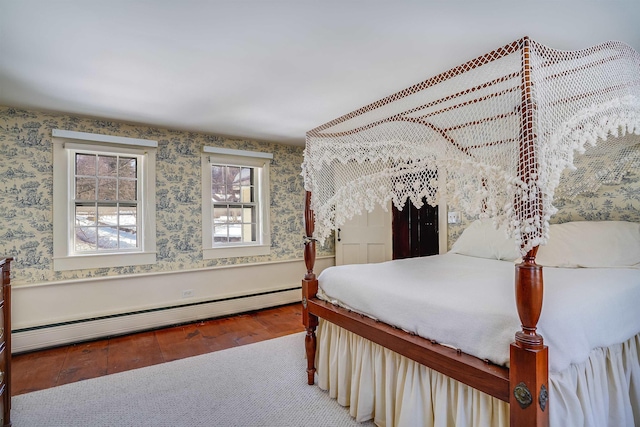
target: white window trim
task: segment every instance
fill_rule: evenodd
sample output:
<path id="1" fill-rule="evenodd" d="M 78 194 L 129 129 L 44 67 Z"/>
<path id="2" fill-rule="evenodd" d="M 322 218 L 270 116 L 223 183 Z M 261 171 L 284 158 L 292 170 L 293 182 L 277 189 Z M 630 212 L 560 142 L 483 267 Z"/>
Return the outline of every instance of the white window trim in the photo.
<path id="1" fill-rule="evenodd" d="M 270 161 L 274 156 L 270 153 L 237 150 L 204 146 L 202 160 L 202 205 L 203 247 L 203 259 L 213 259 L 237 257 L 266 255 L 270 253 L 271 240 L 270 219 L 270 188 L 269 171 Z M 211 168 L 210 163 L 243 166 L 258 167 L 262 169 L 258 176 L 259 182 L 258 189 L 259 211 L 258 216 L 259 220 L 260 240 L 259 244 L 236 243 L 222 246 L 213 247 L 212 234 Z"/>
<path id="2" fill-rule="evenodd" d="M 53 271 L 61 271 L 152 264 L 156 263 L 155 183 L 156 179 L 155 165 L 157 141 L 87 133 L 54 129 L 52 133 L 53 153 Z M 143 156 L 141 167 L 142 171 L 142 179 L 140 183 L 142 196 L 141 210 L 142 214 L 141 250 L 99 254 L 72 254 L 71 247 L 72 243 L 73 227 L 70 221 L 73 196 L 73 187 L 71 177 L 74 172 L 74 163 L 70 153 L 77 149 L 89 151 L 138 154 Z"/>

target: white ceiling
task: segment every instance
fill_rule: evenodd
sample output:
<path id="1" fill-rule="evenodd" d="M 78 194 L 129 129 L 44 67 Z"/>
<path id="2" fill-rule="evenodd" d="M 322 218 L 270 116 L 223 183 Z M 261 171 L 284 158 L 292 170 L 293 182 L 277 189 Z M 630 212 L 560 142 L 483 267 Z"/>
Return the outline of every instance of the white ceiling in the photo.
<path id="1" fill-rule="evenodd" d="M 579 49 L 611 39 L 621 40 L 640 50 L 640 0 L 473 1 L 283 0 L 99 0 L 0 0 L 0 105 L 52 111 L 228 136 L 303 145 L 306 131 L 339 116 L 526 35 L 539 42 L 560 49 Z"/>

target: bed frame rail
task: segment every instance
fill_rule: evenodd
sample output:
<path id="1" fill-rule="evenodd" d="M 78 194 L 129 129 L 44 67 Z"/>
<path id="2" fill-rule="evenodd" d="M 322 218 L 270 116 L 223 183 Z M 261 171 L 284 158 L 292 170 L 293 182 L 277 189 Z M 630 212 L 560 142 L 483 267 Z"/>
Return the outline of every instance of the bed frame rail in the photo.
<path id="1" fill-rule="evenodd" d="M 457 350 L 395 328 L 370 318 L 334 305 L 316 298 L 308 301 L 309 311 L 317 316 L 419 363 L 463 383 L 508 403 L 509 399 L 509 372 L 507 368 L 498 366 L 461 352 Z"/>

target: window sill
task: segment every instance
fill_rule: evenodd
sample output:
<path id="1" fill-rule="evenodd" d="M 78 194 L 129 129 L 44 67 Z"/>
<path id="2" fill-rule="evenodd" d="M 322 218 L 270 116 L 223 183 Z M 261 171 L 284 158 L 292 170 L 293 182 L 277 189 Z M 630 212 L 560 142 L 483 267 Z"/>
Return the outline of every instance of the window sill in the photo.
<path id="1" fill-rule="evenodd" d="M 207 248 L 203 249 L 203 259 L 213 259 L 228 258 L 249 256 L 270 255 L 270 245 L 252 245 L 250 246 L 231 246 L 215 248 Z"/>
<path id="2" fill-rule="evenodd" d="M 97 268 L 120 267 L 137 265 L 156 264 L 156 252 L 134 252 L 132 253 L 100 254 L 79 255 L 57 258 L 53 260 L 54 271 L 81 270 Z"/>

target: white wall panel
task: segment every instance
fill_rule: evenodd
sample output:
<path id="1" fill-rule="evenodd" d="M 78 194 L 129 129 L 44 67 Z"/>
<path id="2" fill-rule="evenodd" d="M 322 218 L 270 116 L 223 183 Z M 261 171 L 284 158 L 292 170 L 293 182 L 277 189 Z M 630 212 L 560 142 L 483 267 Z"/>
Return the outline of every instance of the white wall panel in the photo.
<path id="1" fill-rule="evenodd" d="M 306 269 L 302 260 L 247 264 L 182 271 L 84 279 L 16 286 L 12 288 L 12 309 L 13 349 L 15 353 L 64 344 L 226 315 L 299 301 L 301 297 L 300 283 Z M 334 264 L 334 257 L 318 257 L 315 271 L 318 275 L 323 269 Z M 183 298 L 184 290 L 190 296 Z"/>

